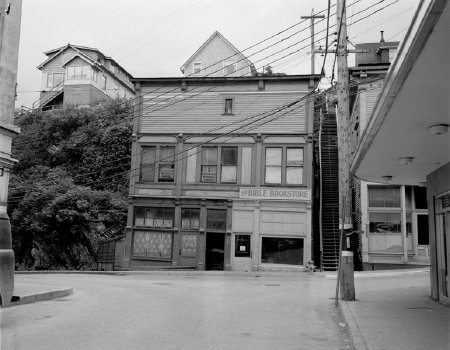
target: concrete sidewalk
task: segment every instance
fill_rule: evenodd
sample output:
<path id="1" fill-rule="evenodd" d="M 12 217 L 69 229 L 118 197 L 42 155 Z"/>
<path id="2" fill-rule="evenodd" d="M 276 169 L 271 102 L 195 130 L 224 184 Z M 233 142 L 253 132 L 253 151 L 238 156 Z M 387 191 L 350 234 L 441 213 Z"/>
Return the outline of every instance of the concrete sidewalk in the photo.
<path id="1" fill-rule="evenodd" d="M 373 350 L 377 349 L 438 350 L 450 350 L 450 309 L 430 298 L 430 287 L 419 286 L 386 290 L 368 291 L 357 294 L 357 301 L 348 302 L 340 301 L 340 309 L 354 343 L 355 349 L 368 349 Z"/>
<path id="2" fill-rule="evenodd" d="M 16 279 L 14 286 L 13 301 L 2 307 L 8 307 L 21 305 L 28 304 L 41 301 L 46 301 L 64 297 L 73 294 L 73 290 L 71 287 L 57 286 L 53 286 L 45 284 L 37 284 L 33 282 L 28 283 L 22 280 L 18 282 Z"/>

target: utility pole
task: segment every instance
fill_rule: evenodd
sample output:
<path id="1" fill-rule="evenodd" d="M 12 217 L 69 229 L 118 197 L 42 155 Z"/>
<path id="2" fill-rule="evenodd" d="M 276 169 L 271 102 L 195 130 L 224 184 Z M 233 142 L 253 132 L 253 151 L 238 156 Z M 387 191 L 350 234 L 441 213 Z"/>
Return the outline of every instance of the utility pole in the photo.
<path id="1" fill-rule="evenodd" d="M 314 15 L 314 9 L 312 9 L 311 16 L 301 16 L 301 19 L 311 19 L 311 68 L 311 74 L 315 74 L 315 59 L 314 55 L 315 51 L 314 47 L 315 43 L 314 38 L 315 33 L 314 30 L 315 19 L 322 19 L 326 17 L 323 15 Z"/>
<path id="2" fill-rule="evenodd" d="M 344 300 L 355 300 L 353 261 L 353 252 L 347 246 L 345 236 L 352 228 L 352 221 L 351 212 L 352 204 L 351 181 L 350 166 L 351 162 L 350 153 L 350 141 L 349 78 L 347 58 L 347 32 L 345 0 L 337 0 L 337 27 L 338 39 L 336 52 L 337 58 L 337 111 L 339 170 L 339 193 L 340 223 L 341 235 L 340 246 L 341 250 L 339 274 L 340 278 L 341 292 L 341 298 Z"/>

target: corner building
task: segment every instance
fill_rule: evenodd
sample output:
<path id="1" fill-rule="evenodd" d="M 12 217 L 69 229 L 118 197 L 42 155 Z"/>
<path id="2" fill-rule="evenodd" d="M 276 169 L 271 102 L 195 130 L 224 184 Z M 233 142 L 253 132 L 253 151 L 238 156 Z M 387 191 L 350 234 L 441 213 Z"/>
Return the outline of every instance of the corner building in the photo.
<path id="1" fill-rule="evenodd" d="M 313 99 L 309 95 L 319 79 L 319 75 L 297 75 L 289 76 L 135 78 L 136 98 L 129 208 L 124 263 L 124 269 L 145 269 L 157 266 L 194 268 L 201 270 L 238 270 L 243 271 L 292 269 L 304 267 L 311 258 L 312 124 L 313 116 Z"/>

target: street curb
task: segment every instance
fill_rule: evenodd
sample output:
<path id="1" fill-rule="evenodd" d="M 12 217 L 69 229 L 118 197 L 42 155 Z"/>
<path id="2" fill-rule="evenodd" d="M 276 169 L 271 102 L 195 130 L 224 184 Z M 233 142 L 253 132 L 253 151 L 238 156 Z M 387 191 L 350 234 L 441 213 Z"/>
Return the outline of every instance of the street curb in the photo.
<path id="1" fill-rule="evenodd" d="M 43 301 L 47 301 L 64 297 L 68 296 L 73 294 L 73 288 L 68 288 L 46 292 L 39 293 L 22 296 L 21 295 L 20 300 L 12 302 L 8 305 L 2 306 L 2 308 L 16 306 L 33 303 Z"/>
<path id="2" fill-rule="evenodd" d="M 425 273 L 430 273 L 430 268 L 414 269 L 395 270 L 373 271 L 355 271 L 354 278 L 360 278 L 381 277 L 402 276 L 407 275 L 411 275 Z M 335 279 L 337 278 L 337 273 L 319 273 L 320 278 L 321 277 Z"/>
<path id="3" fill-rule="evenodd" d="M 355 318 L 348 305 L 348 302 L 339 300 L 338 305 L 340 313 L 346 324 L 350 338 L 352 339 L 353 346 L 355 350 L 369 350 L 368 346 L 357 323 Z"/>

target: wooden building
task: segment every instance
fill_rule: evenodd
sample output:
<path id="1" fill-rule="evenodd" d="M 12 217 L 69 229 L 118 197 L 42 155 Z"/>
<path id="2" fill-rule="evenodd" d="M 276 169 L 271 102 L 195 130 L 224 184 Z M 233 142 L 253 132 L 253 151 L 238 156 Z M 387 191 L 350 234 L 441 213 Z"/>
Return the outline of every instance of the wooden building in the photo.
<path id="1" fill-rule="evenodd" d="M 48 109 L 61 107 L 63 105 L 71 105 L 80 107 L 93 105 L 115 99 L 129 99 L 134 97 L 134 90 L 131 81 L 132 76 L 112 58 L 104 55 L 99 49 L 70 44 L 45 52 L 47 59 L 37 67 L 42 73 L 40 98 L 33 104 L 33 108 Z"/>
<path id="2" fill-rule="evenodd" d="M 290 76 L 200 77 L 164 78 L 137 78 L 133 80 L 137 94 L 135 114 L 133 151 L 128 222 L 124 265 L 124 269 L 145 269 L 153 266 L 188 267 L 199 269 L 243 270 L 298 268 L 306 265 L 311 257 L 311 215 L 312 149 L 310 137 L 312 131 L 313 101 L 308 95 L 316 85 L 319 75 L 297 75 Z"/>

